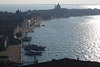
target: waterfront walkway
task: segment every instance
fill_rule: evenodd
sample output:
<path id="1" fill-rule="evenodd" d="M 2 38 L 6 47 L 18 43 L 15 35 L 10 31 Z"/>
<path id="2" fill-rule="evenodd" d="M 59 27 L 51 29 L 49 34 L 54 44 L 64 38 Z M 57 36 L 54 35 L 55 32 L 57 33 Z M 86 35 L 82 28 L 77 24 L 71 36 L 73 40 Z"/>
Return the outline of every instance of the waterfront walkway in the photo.
<path id="1" fill-rule="evenodd" d="M 7 48 L 8 49 L 2 52 L 0 52 L 0 56 L 7 56 L 12 59 L 10 60 L 17 63 L 22 63 L 22 57 L 21 59 L 22 53 L 22 45 L 20 44 L 16 45 L 11 45 Z"/>
<path id="2" fill-rule="evenodd" d="M 21 44 L 15 45 L 10 45 L 7 49 L 2 52 L 0 52 L 0 56 L 8 56 L 8 57 L 12 59 L 10 60 L 16 63 L 22 63 L 22 41 Z M 24 39 L 22 38 L 25 37 L 26 33 L 32 31 L 36 26 L 41 25 L 39 24 L 43 21 L 41 20 L 38 21 L 28 29 L 22 30 L 23 32 L 22 36 L 23 35 L 21 38 L 17 38 L 20 40 Z"/>

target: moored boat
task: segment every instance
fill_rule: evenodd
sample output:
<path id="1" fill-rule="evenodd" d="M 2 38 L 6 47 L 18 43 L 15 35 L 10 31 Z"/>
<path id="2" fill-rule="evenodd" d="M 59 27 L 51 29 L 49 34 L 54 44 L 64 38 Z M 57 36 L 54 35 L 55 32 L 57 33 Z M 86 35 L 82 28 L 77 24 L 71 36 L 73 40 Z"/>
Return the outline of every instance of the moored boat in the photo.
<path id="1" fill-rule="evenodd" d="M 26 46 L 25 45 L 24 50 L 31 50 L 40 51 L 44 51 L 45 47 L 39 46 L 32 44 L 30 44 Z"/>
<path id="2" fill-rule="evenodd" d="M 37 55 L 41 55 L 43 53 L 39 51 L 30 50 L 29 52 L 29 50 L 25 52 L 25 55 L 30 55 L 28 56 Z"/>
<path id="3" fill-rule="evenodd" d="M 23 41 L 29 41 L 33 38 L 29 37 L 25 37 L 24 36 Z"/>

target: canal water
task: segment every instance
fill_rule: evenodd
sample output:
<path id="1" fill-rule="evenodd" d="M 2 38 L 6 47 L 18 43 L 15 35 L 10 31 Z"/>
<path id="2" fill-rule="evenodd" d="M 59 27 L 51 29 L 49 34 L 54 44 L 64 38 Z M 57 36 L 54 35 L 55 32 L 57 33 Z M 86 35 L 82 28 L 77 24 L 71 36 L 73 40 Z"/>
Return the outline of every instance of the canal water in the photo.
<path id="1" fill-rule="evenodd" d="M 40 64 L 42 62 L 51 61 L 53 59 L 57 59 L 68 58 L 75 59 L 79 58 L 80 60 L 87 61 L 95 61 L 100 62 L 100 15 L 96 15 L 92 16 L 81 16 L 65 18 L 58 18 L 51 20 L 44 21 L 40 24 L 46 25 L 42 27 L 36 27 L 34 30 L 34 32 L 29 32 L 26 36 L 32 37 L 32 40 L 30 42 L 32 45 L 33 43 L 39 46 L 46 46 L 45 51 L 43 51 L 42 56 L 37 56 L 37 58 Z M 34 58 L 34 56 L 30 56 L 24 55 L 25 52 L 23 48 L 23 60 L 33 60 Z M 22 44 L 26 45 L 29 43 L 25 42 Z"/>

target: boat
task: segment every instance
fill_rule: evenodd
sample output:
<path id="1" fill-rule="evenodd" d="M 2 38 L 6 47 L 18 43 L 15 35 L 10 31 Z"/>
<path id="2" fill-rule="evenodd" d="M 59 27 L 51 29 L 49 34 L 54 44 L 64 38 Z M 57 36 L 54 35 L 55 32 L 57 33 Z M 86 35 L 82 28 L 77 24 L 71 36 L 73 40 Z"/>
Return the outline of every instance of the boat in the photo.
<path id="1" fill-rule="evenodd" d="M 25 52 L 25 55 L 30 55 L 28 56 L 37 55 L 41 55 L 43 53 L 39 51 L 29 50 Z"/>
<path id="2" fill-rule="evenodd" d="M 23 41 L 29 41 L 33 38 L 29 37 L 25 37 L 24 36 Z"/>
<path id="3" fill-rule="evenodd" d="M 42 25 L 39 26 L 41 27 L 42 26 L 46 26 L 44 24 Z"/>
<path id="4" fill-rule="evenodd" d="M 40 51 L 44 51 L 45 47 L 39 46 L 32 44 L 30 44 L 26 46 L 25 45 L 24 50 L 31 50 Z"/>
<path id="5" fill-rule="evenodd" d="M 32 32 L 34 32 L 33 30 Z"/>
<path id="6" fill-rule="evenodd" d="M 41 24 L 36 27 L 42 27 L 46 25 L 43 24 Z"/>

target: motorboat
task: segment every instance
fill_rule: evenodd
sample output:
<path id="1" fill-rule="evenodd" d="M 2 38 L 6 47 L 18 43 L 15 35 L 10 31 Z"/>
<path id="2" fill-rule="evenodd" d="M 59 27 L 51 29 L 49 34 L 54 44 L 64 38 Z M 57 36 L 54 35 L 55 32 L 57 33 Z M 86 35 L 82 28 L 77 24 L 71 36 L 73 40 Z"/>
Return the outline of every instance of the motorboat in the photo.
<path id="1" fill-rule="evenodd" d="M 45 47 L 41 46 L 38 46 L 34 44 L 30 44 L 26 46 L 25 45 L 24 50 L 31 50 L 40 51 L 44 51 Z"/>
<path id="2" fill-rule="evenodd" d="M 27 51 L 25 51 L 25 55 L 30 55 L 28 56 L 37 55 L 41 55 L 43 53 L 39 51 L 29 50 Z"/>

